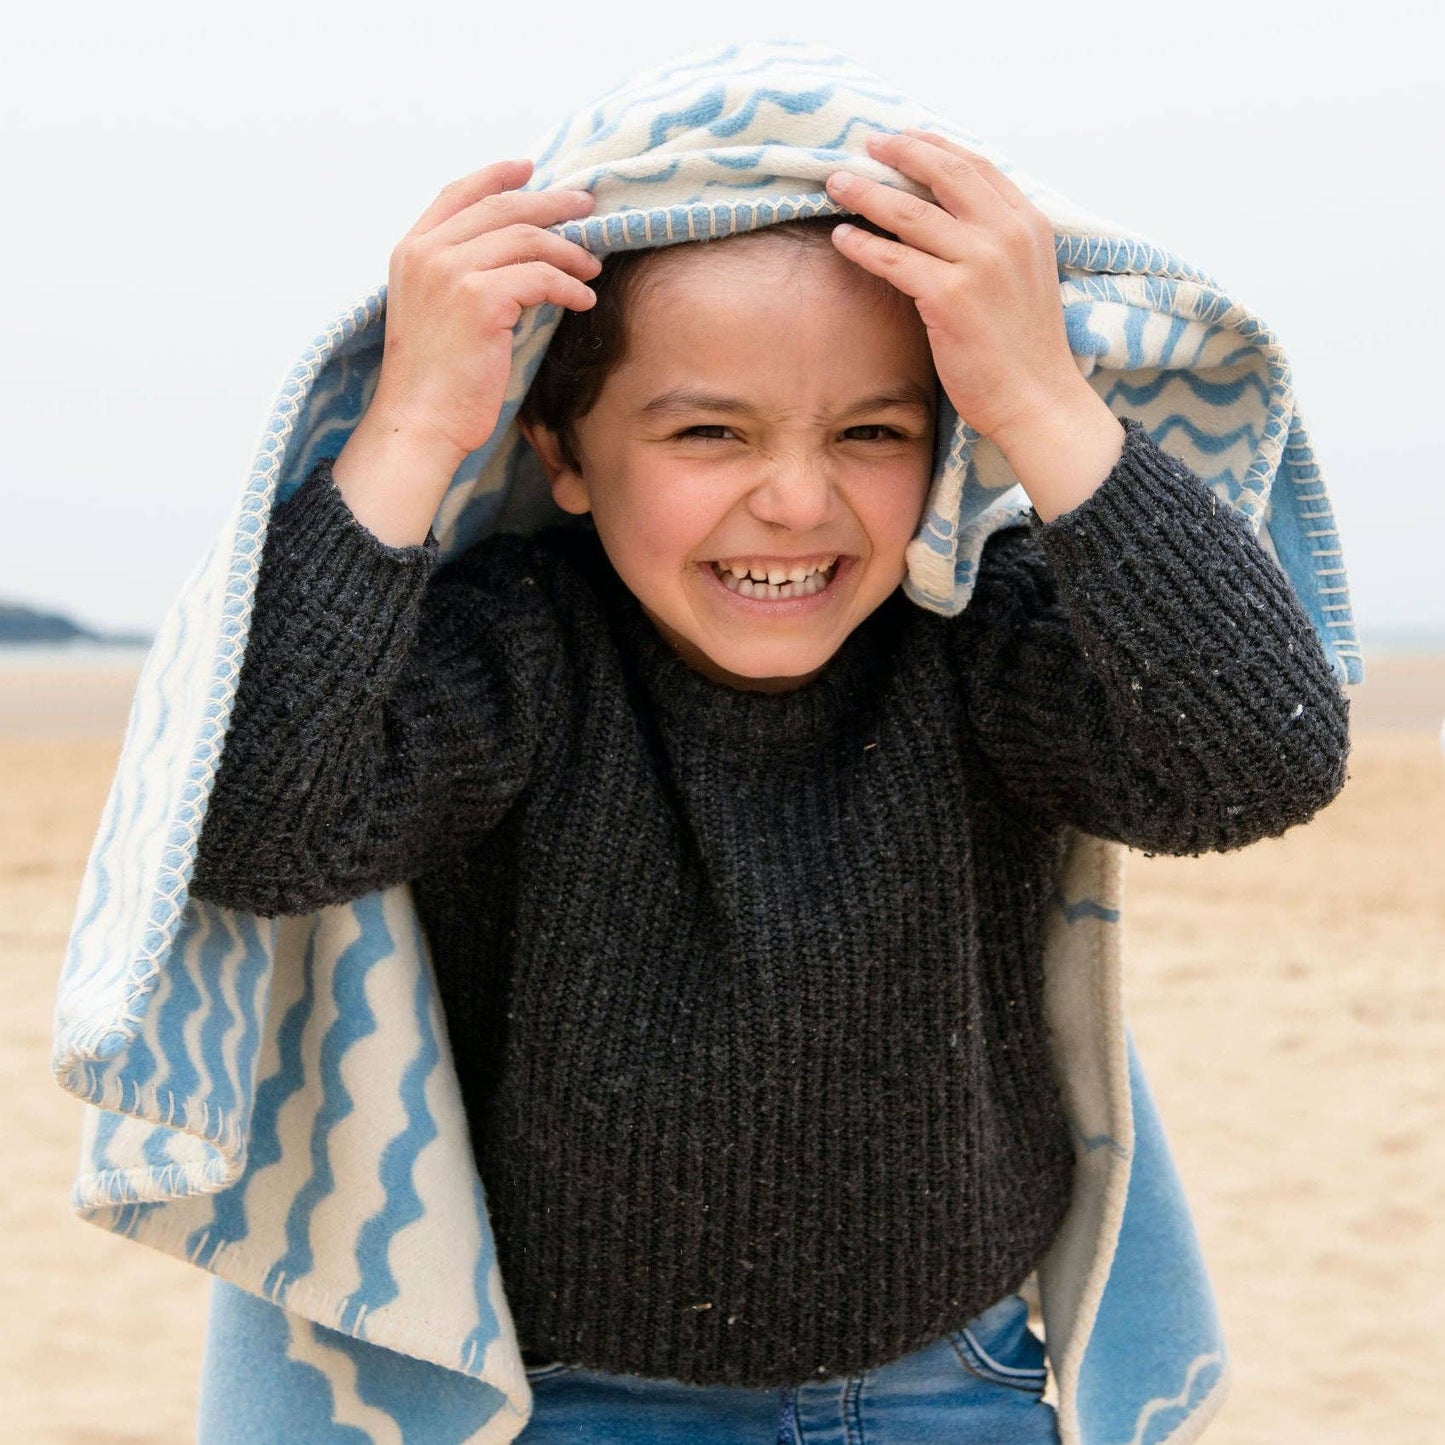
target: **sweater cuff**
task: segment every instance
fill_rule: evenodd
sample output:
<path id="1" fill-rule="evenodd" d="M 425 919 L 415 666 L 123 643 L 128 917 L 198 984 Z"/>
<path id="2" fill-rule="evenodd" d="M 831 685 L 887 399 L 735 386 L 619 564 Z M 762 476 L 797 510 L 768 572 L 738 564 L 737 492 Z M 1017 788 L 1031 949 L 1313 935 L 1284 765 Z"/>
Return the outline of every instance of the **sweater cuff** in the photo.
<path id="1" fill-rule="evenodd" d="M 1248 769 L 1238 734 L 1242 727 L 1263 740 L 1306 731 L 1296 721 L 1306 709 L 1322 719 L 1321 757 L 1343 739 L 1342 702 L 1324 647 L 1289 577 L 1255 536 L 1249 522 L 1183 462 L 1161 450 L 1138 420 L 1121 418 L 1127 432 L 1122 455 L 1103 483 L 1078 506 L 1046 523 L 1030 512 L 1030 528 L 1039 541 L 1090 669 L 1109 691 L 1123 715 L 1148 714 L 1180 724 L 1194 717 L 1202 748 L 1233 757 L 1231 767 Z"/>
<path id="2" fill-rule="evenodd" d="M 288 641 L 309 651 L 314 666 L 337 665 L 343 657 L 359 656 L 373 660 L 391 655 L 400 639 L 411 633 L 423 593 L 438 563 L 439 543 L 431 527 L 423 543 L 396 547 L 380 540 L 355 515 L 335 485 L 330 457 L 321 459 L 293 495 L 272 508 L 256 596 L 257 620 L 286 634 Z"/>
<path id="3" fill-rule="evenodd" d="M 1236 624 L 1248 628 L 1261 620 L 1242 594 L 1247 591 L 1272 614 L 1270 627 L 1284 648 L 1284 637 L 1315 636 L 1315 646 L 1322 648 L 1287 575 L 1266 552 L 1247 521 L 1181 460 L 1161 450 L 1138 419 L 1121 417 L 1126 437 L 1120 458 L 1100 486 L 1078 506 L 1044 523 L 1032 509 L 1027 515 L 1030 531 L 1042 548 L 1077 625 L 1089 614 L 1104 622 L 1112 640 L 1118 624 L 1128 617 L 1131 630 L 1153 635 L 1158 646 L 1180 645 L 1182 626 L 1199 640 L 1237 641 Z"/>
<path id="4" fill-rule="evenodd" d="M 271 525 L 276 526 L 279 520 L 288 533 L 310 534 L 316 543 L 324 545 L 328 540 L 354 550 L 363 548 L 377 558 L 412 565 L 421 564 L 424 556 L 435 558 L 439 551 L 439 542 L 430 526 L 422 543 L 396 546 L 384 542 L 357 518 L 335 484 L 333 472 L 334 458 L 322 457 L 317 461 L 300 487 L 289 497 L 273 509 Z"/>
<path id="5" fill-rule="evenodd" d="M 1218 511 L 1230 512 L 1238 526 L 1249 532 L 1249 523 L 1220 500 L 1214 492 L 1182 462 L 1160 449 L 1141 422 L 1128 416 L 1119 418 L 1126 434 L 1120 457 L 1100 486 L 1080 504 L 1045 523 L 1032 508 L 1027 514 L 1030 530 L 1051 554 L 1104 545 L 1116 556 L 1158 545 L 1160 530 L 1176 529 L 1176 541 L 1189 545 L 1189 533 L 1196 538 L 1200 525 L 1214 525 Z"/>

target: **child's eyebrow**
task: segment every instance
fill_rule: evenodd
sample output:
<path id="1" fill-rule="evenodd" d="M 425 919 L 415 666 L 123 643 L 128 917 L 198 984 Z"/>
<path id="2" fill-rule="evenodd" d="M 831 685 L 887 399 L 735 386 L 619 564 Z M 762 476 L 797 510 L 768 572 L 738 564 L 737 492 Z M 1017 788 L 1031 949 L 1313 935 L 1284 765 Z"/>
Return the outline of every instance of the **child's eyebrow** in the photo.
<path id="1" fill-rule="evenodd" d="M 693 411 L 706 411 L 736 414 L 752 414 L 755 408 L 744 399 L 687 387 L 669 389 L 638 407 L 637 416 L 648 416 Z M 858 401 L 844 410 L 843 415 L 853 415 L 861 412 L 897 408 L 913 409 L 931 417 L 933 411 L 934 397 L 933 390 L 908 381 L 891 389 Z"/>

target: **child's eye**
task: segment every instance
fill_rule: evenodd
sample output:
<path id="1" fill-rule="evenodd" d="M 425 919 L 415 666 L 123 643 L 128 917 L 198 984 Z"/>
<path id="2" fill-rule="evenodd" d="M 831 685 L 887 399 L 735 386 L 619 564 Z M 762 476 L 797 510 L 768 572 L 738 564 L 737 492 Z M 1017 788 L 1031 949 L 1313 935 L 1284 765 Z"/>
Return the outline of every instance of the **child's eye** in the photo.
<path id="1" fill-rule="evenodd" d="M 902 434 L 894 428 L 881 424 L 867 424 L 848 429 L 844 435 L 852 437 L 859 433 L 871 433 L 875 435 L 856 437 L 856 439 L 865 441 L 888 440 L 899 438 Z"/>
<path id="2" fill-rule="evenodd" d="M 898 439 L 903 435 L 892 427 L 882 424 L 867 424 L 847 429 L 843 435 L 849 438 L 864 441 L 877 441 Z M 678 435 L 684 437 L 696 437 L 703 440 L 724 440 L 731 429 L 721 424 L 699 424 L 683 429 Z"/>

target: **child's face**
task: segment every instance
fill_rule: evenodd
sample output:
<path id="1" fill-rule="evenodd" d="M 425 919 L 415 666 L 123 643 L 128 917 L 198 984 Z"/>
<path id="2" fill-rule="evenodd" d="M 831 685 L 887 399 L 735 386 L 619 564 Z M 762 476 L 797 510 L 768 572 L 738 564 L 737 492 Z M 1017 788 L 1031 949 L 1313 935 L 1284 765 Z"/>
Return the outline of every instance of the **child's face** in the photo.
<path id="1" fill-rule="evenodd" d="M 905 575 L 904 549 L 919 525 L 932 470 L 936 382 L 927 335 L 911 300 L 831 250 L 748 238 L 715 245 L 683 245 L 651 257 L 626 318 L 627 358 L 609 374 L 594 407 L 575 424 L 578 470 L 567 466 L 546 434 L 528 430 L 547 468 L 558 504 L 578 514 L 590 510 L 610 561 L 659 631 L 694 668 L 727 685 L 779 690 L 803 684 L 825 664 L 852 631 L 895 590 Z M 839 559 L 819 592 L 817 576 L 776 596 L 744 596 L 720 581 L 715 561 L 780 568 L 826 562 Z"/>

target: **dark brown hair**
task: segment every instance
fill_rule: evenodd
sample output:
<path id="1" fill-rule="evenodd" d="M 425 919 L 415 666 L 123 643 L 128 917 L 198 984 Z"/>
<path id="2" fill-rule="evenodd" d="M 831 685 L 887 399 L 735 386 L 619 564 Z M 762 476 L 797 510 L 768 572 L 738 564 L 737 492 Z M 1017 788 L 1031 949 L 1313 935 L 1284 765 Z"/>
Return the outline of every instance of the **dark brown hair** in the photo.
<path id="1" fill-rule="evenodd" d="M 626 314 L 648 262 L 674 247 L 651 247 L 613 253 L 604 259 L 601 272 L 589 283 L 597 298 L 595 305 L 586 311 L 565 311 L 519 410 L 519 417 L 554 432 L 566 464 L 580 470 L 576 449 L 575 424 L 594 407 L 609 373 L 625 359 L 627 345 Z M 825 215 L 786 221 L 714 241 L 678 243 L 684 245 L 722 245 L 748 237 L 765 237 L 801 247 L 832 249 L 831 230 L 844 219 L 861 229 L 893 239 L 893 235 L 861 215 Z"/>

